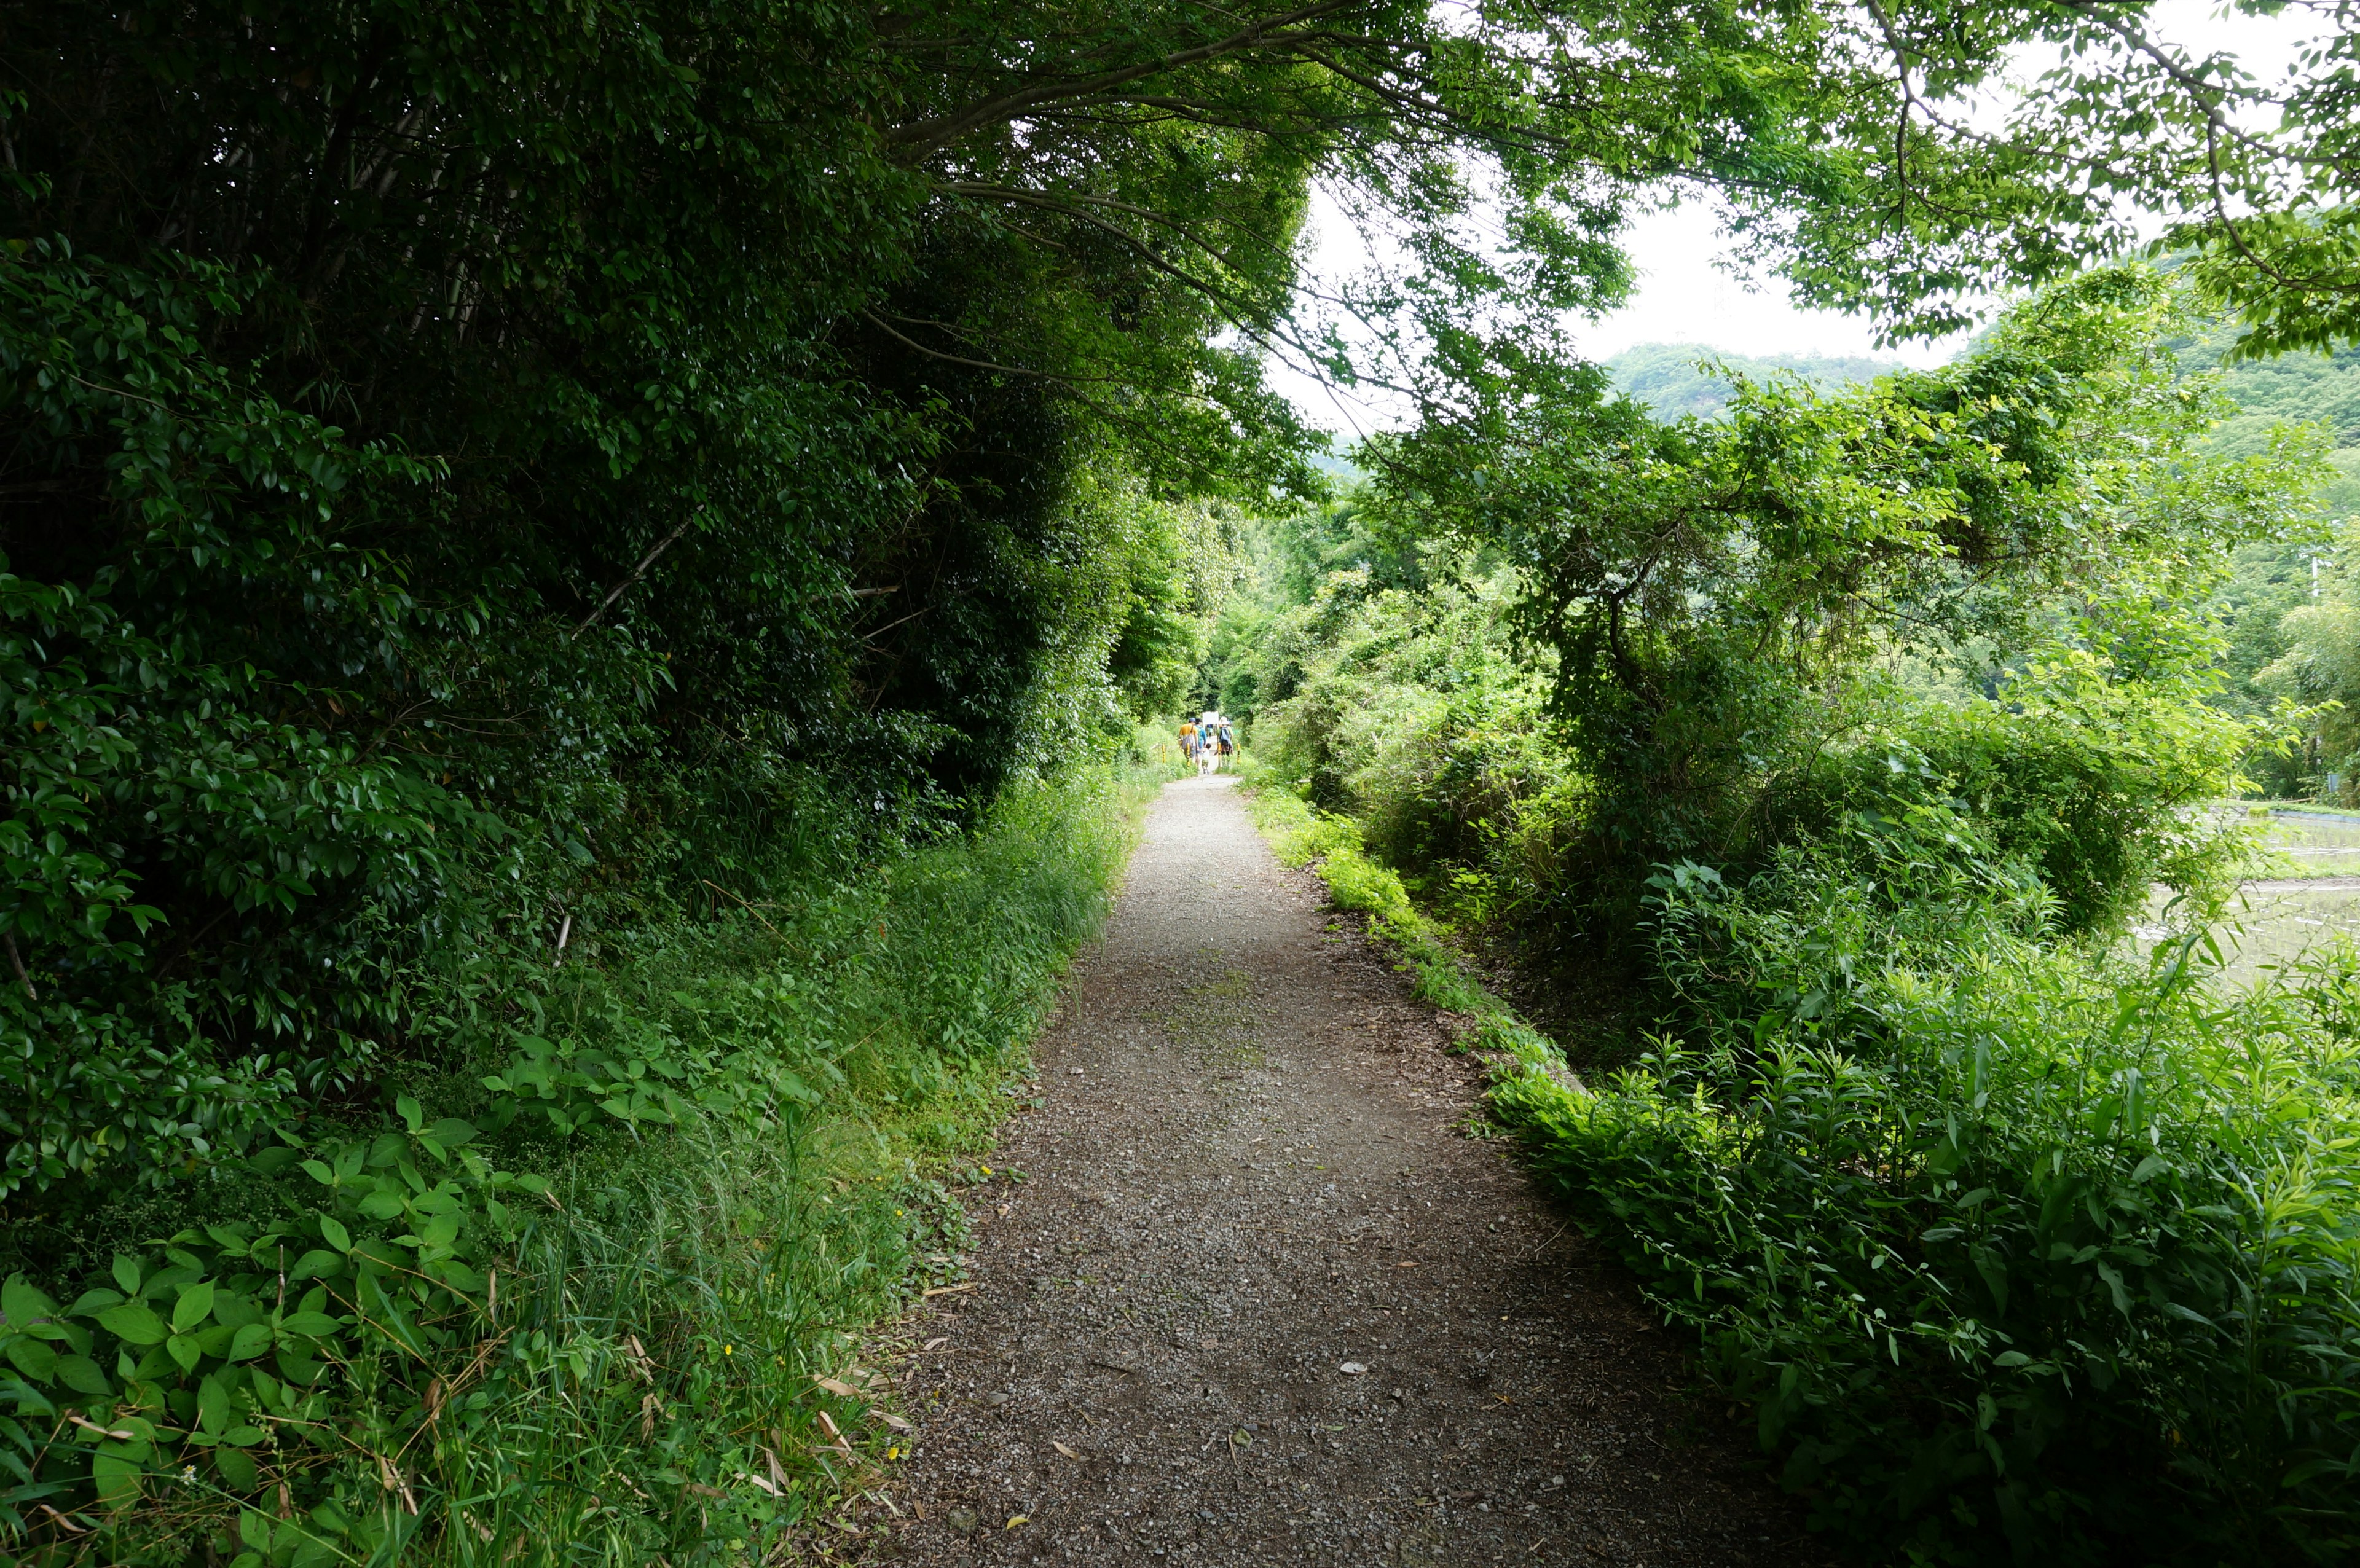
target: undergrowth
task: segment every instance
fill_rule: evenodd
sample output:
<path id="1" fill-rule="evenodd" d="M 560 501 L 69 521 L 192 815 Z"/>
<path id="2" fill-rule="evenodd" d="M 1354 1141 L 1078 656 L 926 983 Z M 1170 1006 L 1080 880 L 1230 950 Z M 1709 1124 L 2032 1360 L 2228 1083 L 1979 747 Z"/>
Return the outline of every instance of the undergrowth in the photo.
<path id="1" fill-rule="evenodd" d="M 1360 829 L 1265 784 L 1255 810 L 1287 859 L 1317 860 L 1338 906 L 1364 911 L 1436 1003 L 1479 1016 L 1475 1047 L 1497 1051 L 1490 1104 L 1543 1179 L 1623 1255 L 1665 1317 L 1693 1331 L 1708 1373 L 1757 1410 L 1760 1439 L 1826 1528 L 1876 1562 L 2235 1564 L 2349 1561 L 2360 1548 L 2360 1059 L 2355 1052 L 2360 958 L 2348 944 L 2241 990 L 2221 980 L 2222 949 L 2201 925 L 2139 960 L 2109 946 L 2057 941 L 2053 901 L 2038 877 L 1993 852 L 1973 823 L 1933 807 L 1896 821 L 1863 814 L 1738 887 L 1693 863 L 1664 867 L 1648 890 L 1649 936 L 1673 999 L 1635 1064 L 1586 1086 L 1565 1072 L 1554 1048 L 1463 976 L 1395 874 L 1361 853 Z"/>
<path id="2" fill-rule="evenodd" d="M 717 918 L 608 933 L 595 960 L 565 964 L 452 1023 L 447 1066 L 397 1087 L 387 1123 L 362 1117 L 80 1215 L 69 1265 L 6 1281 L 0 1461 L 10 1471 L 0 1519 L 11 1552 L 27 1563 L 303 1564 L 761 1560 L 872 1484 L 902 1453 L 897 1418 L 852 1358 L 861 1334 L 958 1269 L 963 1211 L 950 1189 L 988 1177 L 978 1155 L 1022 1086 L 1027 1049 L 1067 955 L 1098 921 L 1146 788 L 1164 774 L 1137 753 L 1128 773 L 1100 768 L 1006 796 L 975 832 L 734 898 Z"/>

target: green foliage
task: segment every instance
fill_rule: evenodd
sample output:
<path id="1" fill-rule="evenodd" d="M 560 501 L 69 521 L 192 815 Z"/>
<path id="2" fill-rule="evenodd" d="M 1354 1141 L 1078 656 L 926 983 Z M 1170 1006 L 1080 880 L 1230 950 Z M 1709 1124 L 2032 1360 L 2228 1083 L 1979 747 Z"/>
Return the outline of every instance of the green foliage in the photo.
<path id="1" fill-rule="evenodd" d="M 656 926 L 634 934 L 631 958 L 545 973 L 521 1019 L 464 1036 L 498 1071 L 421 1087 L 467 1116 L 433 1116 L 405 1093 L 393 1131 L 273 1149 L 173 1194 L 176 1207 L 269 1216 L 209 1220 L 160 1245 L 127 1236 L 82 1280 L 8 1284 L 0 1351 L 14 1367 L 0 1526 L 29 1561 L 70 1561 L 93 1531 L 115 1561 L 175 1563 L 206 1552 L 274 1563 L 415 1553 L 460 1562 L 501 1556 L 530 1531 L 538 1562 L 581 1548 L 695 1558 L 818 1519 L 880 1456 L 889 1432 L 815 1458 L 822 1411 L 855 1431 L 867 1408 L 815 1388 L 812 1376 L 845 1372 L 852 1333 L 949 1268 L 957 1212 L 934 1184 L 992 1127 L 1065 955 L 1094 926 L 1128 846 L 1124 799 L 1102 775 L 1012 797 L 978 836 L 906 854 L 880 871 L 812 880 L 702 929 Z"/>
<path id="2" fill-rule="evenodd" d="M 1662 424 L 1581 376 L 1538 384 L 1471 419 L 1373 444 L 1387 506 L 1504 553 L 1524 573 L 1521 630 L 1555 649 L 1553 707 L 1597 782 L 1573 875 L 1591 878 L 1584 933 L 1601 945 L 1633 928 L 1633 891 L 1655 862 L 1691 858 L 1734 870 L 1757 863 L 1778 840 L 1782 811 L 1807 812 L 1823 765 L 1886 699 L 1881 666 L 1915 653 L 1961 664 L 1987 648 L 2068 649 L 2168 696 L 2204 686 L 2216 650 L 2208 635 L 2169 608 L 2210 587 L 2232 545 L 2300 528 L 2313 450 L 2296 443 L 2260 458 L 2220 459 L 2193 451 L 2215 408 L 2204 385 L 2181 377 L 2165 343 L 2180 312 L 2165 279 L 2133 269 L 2092 275 L 2026 304 L 1961 363 L 1828 397 L 1795 382 L 1741 386 L 1725 421 Z M 2150 769 L 2152 811 L 2168 811 L 2226 779 L 2251 735 L 2234 725 L 2208 731 L 2185 770 Z M 2141 857 L 2118 855 L 2103 889 L 2077 904 L 2118 914 L 2140 895 Z M 1963 672 L 1995 689 L 2005 666 Z"/>
<path id="3" fill-rule="evenodd" d="M 1679 1008 L 1645 1058 L 1589 1095 L 1521 1078 L 1494 1095 L 1546 1170 L 1619 1240 L 1667 1314 L 1698 1329 L 1720 1374 L 1759 1403 L 1764 1442 L 1786 1448 L 1788 1483 L 1809 1489 L 1823 1521 L 1932 1563 L 2061 1554 L 2065 1561 L 2341 1561 L 2354 1547 L 2352 1455 L 2360 1438 L 2360 1315 L 2353 1312 L 2352 1120 L 2348 960 L 2238 996 L 2206 984 L 2209 936 L 2165 942 L 2145 968 L 2090 956 L 2049 941 L 2055 905 L 2038 877 L 2000 855 L 1971 821 L 1929 801 L 1899 817 L 1862 816 L 1738 889 L 1695 865 L 1672 867 L 1655 884 L 1654 931 Z"/>
<path id="4" fill-rule="evenodd" d="M 1256 716 L 1260 766 L 1311 801 L 1257 808 L 1440 996 L 1438 917 L 1519 958 L 1569 1017 L 1621 1008 L 1629 1030 L 1583 1021 L 1583 1084 L 1528 1027 L 1479 1001 L 1471 1046 L 1494 1053 L 1491 1103 L 1552 1183 L 1632 1261 L 1658 1308 L 1696 1333 L 1713 1377 L 1758 1409 L 1762 1437 L 1826 1529 L 1872 1552 L 1917 1562 L 2344 1561 L 2360 1543 L 2350 1502 L 2360 1441 L 2360 1315 L 2353 1312 L 2351 960 L 2232 990 L 2210 935 L 2252 855 L 2245 827 L 2202 810 L 2288 723 L 2267 704 L 2223 705 L 2222 640 L 2196 609 L 2238 539 L 2300 537 L 2316 445 L 2230 459 L 2201 451 L 2217 406 L 2164 352 L 2177 317 L 2159 281 L 2133 273 L 2037 299 L 1953 368 L 1825 397 L 1796 384 L 1740 386 L 1724 421 L 1662 423 L 1570 373 L 1476 420 L 1421 430 L 1370 453 L 1390 528 L 1428 530 L 1429 586 L 1376 593 L 1361 572 L 1334 572 L 1299 604 L 1265 611 L 1295 690 Z"/>

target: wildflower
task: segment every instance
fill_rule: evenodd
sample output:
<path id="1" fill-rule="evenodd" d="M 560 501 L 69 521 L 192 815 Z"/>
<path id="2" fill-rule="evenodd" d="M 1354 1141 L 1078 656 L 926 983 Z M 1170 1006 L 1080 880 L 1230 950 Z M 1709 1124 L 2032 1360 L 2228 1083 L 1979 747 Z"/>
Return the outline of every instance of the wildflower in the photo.
<path id="1" fill-rule="evenodd" d="M 185 1483 L 193 1484 L 197 1479 L 197 1471 L 193 1464 L 183 1466 L 180 1478 Z"/>
<path id="2" fill-rule="evenodd" d="M 734 1346 L 726 1344 L 722 1348 L 724 1356 L 729 1356 L 734 1354 Z"/>
<path id="3" fill-rule="evenodd" d="M 993 1174 L 991 1168 L 988 1166 L 981 1167 L 982 1174 L 988 1177 Z"/>

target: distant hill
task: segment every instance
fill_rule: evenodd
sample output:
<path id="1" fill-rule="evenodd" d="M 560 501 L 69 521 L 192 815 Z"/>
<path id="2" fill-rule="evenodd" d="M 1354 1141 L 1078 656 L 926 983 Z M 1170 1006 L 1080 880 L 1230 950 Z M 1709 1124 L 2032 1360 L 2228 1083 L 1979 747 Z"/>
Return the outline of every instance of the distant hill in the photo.
<path id="1" fill-rule="evenodd" d="M 1764 378 L 1780 372 L 1797 374 L 1818 385 L 1839 386 L 1866 380 L 1904 367 L 1899 362 L 1863 357 L 1784 356 L 1762 359 L 1726 354 L 1705 345 L 1688 343 L 1644 343 L 1604 361 L 1617 388 L 1646 403 L 1662 419 L 1690 415 L 1710 418 L 1725 406 L 1729 391 L 1728 380 L 1698 370 L 1698 361 L 1716 361 L 1751 377 Z"/>
<path id="2" fill-rule="evenodd" d="M 2360 348 L 2343 348 L 2333 354 L 2292 354 L 2271 359 L 2225 366 L 2222 388 L 2241 405 L 2245 414 L 2226 422 L 2214 441 L 2220 449 L 2238 452 L 2260 449 L 2268 426 L 2276 422 L 2314 421 L 2329 429 L 2338 448 L 2360 447 Z M 2182 364 L 2193 369 L 2209 362 L 2215 345 L 2201 343 L 2182 349 Z"/>
<path id="3" fill-rule="evenodd" d="M 2263 451 L 2273 425 L 2312 421 L 2327 429 L 2335 449 L 2330 460 L 2337 474 L 2321 491 L 2321 500 L 2331 516 L 2341 518 L 2360 517 L 2360 348 L 2346 347 L 2331 354 L 2298 354 L 2223 366 L 2222 388 L 2244 411 L 2224 420 L 2210 440 L 2212 450 L 2233 456 Z M 2202 338 L 2178 344 L 2182 366 L 2191 370 L 2213 366 L 2233 335 L 2225 326 Z"/>

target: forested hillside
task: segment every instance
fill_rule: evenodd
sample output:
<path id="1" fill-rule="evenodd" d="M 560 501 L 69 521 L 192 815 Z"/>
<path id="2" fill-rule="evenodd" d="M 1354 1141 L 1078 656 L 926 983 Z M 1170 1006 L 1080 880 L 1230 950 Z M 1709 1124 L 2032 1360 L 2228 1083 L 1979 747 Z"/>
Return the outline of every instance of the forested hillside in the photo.
<path id="1" fill-rule="evenodd" d="M 1354 750 L 1314 746 L 1310 671 L 1367 613 L 1498 615 L 1464 649 L 1501 678 L 1403 689 L 1479 721 L 1524 770 L 1476 804 L 1404 807 L 1403 857 L 1530 937 L 1535 965 L 1656 990 L 1730 1040 L 1744 986 L 1625 935 L 1692 931 L 1700 953 L 1764 952 L 1761 991 L 1786 997 L 1786 912 L 1819 898 L 1908 942 L 1959 919 L 2001 951 L 2092 953 L 2158 877 L 2206 909 L 2225 852 L 2176 814 L 2278 730 L 2210 704 L 2218 649 L 2182 616 L 2232 548 L 2313 540 L 2320 443 L 2202 451 L 2215 405 L 2158 356 L 2201 321 L 2254 362 L 2355 336 L 2346 38 L 2270 89 L 2149 37 L 2139 7 L 1513 4 L 1466 10 L 1334 0 L 1262 16 L 1193 5 L 814 8 L 783 0 L 420 6 L 368 0 L 17 0 L 0 5 L 0 950 L 2 1550 L 28 1562 L 728 1561 L 796 1553 L 901 1451 L 883 1396 L 843 1378 L 857 1333 L 956 1269 L 958 1207 L 1066 956 L 1096 922 L 1147 767 L 1134 730 L 1207 681 L 1281 728 L 1322 802 L 1349 804 Z M 2246 1368 L 2183 1420 L 2191 1458 L 2109 1412 L 2108 1441 L 2311 1550 L 2348 1530 L 2350 1318 L 2305 1282 L 2349 1261 L 2347 1207 L 2238 1279 L 2300 1309 L 2285 1338 L 2153 1234 L 2088 1243 L 2053 1181 L 2014 1247 L 2108 1334 L 2136 1286 L 2249 1345 Z M 1625 218 L 1674 189 L 1721 209 L 1749 261 L 1899 334 L 1956 329 L 1983 288 L 2049 289 L 1959 368 L 1837 397 L 1765 387 L 1718 425 L 1652 421 L 1568 347 L 1568 322 L 1626 297 Z M 1773 1438 L 1872 1444 L 1918 1416 L 1943 1464 L 2009 1475 L 1957 1540 L 2085 1516 L 2020 1466 L 2166 1340 L 1999 1340 L 1937 1318 L 1919 1339 L 1997 1381 L 1901 1387 L 1858 1424 L 1859 1356 L 1728 1363 Z M 1830 997 L 1886 975 L 1846 1020 L 1918 1005 L 1877 933 L 1711 1062 L 1683 1160 L 1721 1137 L 1773 1040 L 1848 1072 Z M 1415 424 L 1354 455 L 1370 486 L 1336 501 L 1323 442 L 1263 381 L 1277 358 L 1401 398 Z M 1346 283 L 1304 288 L 1298 240 L 1315 182 L 1392 257 Z M 2118 1164 L 2159 1122 L 2110 1059 L 2083 1076 L 2072 1123 Z M 2214 1225 L 2220 1159 L 2197 1149 L 2106 1191 Z M 2197 992 L 2063 969 L 2059 1018 L 2146 1018 Z M 2065 53 L 1997 140 L 1950 114 L 2028 48 Z M 1871 1185 L 1924 1165 L 1922 1102 L 1822 1168 Z M 1885 697 L 2007 684 L 2033 730 L 1926 695 L 1881 729 L 1854 723 Z M 2324 989 L 2290 1045 L 2336 1084 L 2342 992 Z M 2161 220 L 2194 307 L 2117 256 Z M 1991 1029 L 1963 1010 L 1931 1062 L 1983 1061 Z M 1896 1229 L 1892 1279 L 1955 1285 Z M 2334 1172 L 2337 1099 L 2300 1156 Z M 1905 1485 L 1908 1520 L 1970 1491 Z M 1307 506 L 1320 527 L 1273 537 L 1258 521 Z"/>

